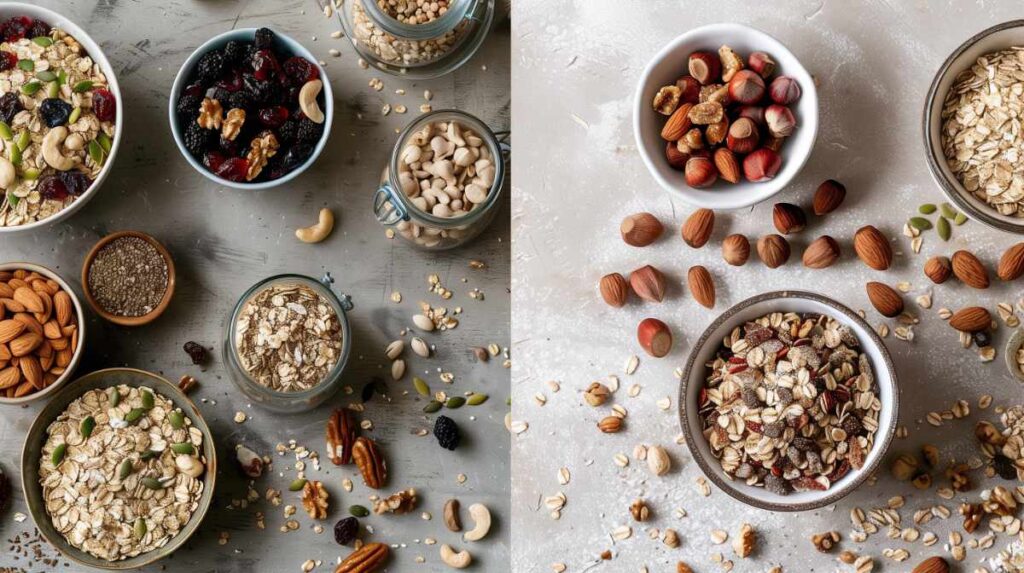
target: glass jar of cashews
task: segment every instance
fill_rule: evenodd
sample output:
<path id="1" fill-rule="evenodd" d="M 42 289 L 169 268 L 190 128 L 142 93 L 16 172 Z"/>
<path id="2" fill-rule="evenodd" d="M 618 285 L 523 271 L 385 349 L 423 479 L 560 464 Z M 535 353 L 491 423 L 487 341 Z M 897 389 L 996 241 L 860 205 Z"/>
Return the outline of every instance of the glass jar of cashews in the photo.
<path id="1" fill-rule="evenodd" d="M 400 134 L 374 199 L 374 211 L 379 221 L 397 235 L 424 249 L 440 250 L 457 247 L 471 240 L 490 224 L 497 212 L 510 148 L 503 140 L 507 133 L 496 134 L 478 119 L 467 113 L 455 110 L 439 110 L 424 115 L 415 120 Z"/>

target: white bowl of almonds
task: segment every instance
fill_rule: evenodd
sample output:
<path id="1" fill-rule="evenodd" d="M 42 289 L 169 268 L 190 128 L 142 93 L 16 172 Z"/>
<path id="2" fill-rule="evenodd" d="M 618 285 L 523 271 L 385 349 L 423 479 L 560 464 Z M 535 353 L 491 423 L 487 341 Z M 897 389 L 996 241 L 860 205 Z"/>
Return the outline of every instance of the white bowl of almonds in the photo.
<path id="1" fill-rule="evenodd" d="M 855 489 L 873 472 L 882 460 L 894 434 L 898 416 L 899 391 L 893 363 L 882 341 L 865 321 L 841 303 L 811 292 L 779 291 L 755 296 L 732 307 L 706 329 L 689 356 L 679 397 L 683 429 L 689 449 L 706 476 L 729 495 L 753 507 L 775 511 L 805 511 L 834 503 Z"/>

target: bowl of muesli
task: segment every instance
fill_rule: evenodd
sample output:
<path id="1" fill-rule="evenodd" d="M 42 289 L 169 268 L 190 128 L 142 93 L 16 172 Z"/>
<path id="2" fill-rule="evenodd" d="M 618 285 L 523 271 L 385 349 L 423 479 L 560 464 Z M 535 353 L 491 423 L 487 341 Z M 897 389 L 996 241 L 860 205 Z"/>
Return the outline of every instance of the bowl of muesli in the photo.
<path id="1" fill-rule="evenodd" d="M 82 565 L 109 570 L 129 570 L 148 565 L 174 552 L 196 531 L 211 503 L 217 469 L 213 438 L 197 407 L 176 385 L 152 373 L 129 368 L 116 368 L 92 372 L 62 389 L 41 411 L 29 429 L 22 453 L 22 484 L 29 511 L 43 537 L 66 557 Z"/>
<path id="2" fill-rule="evenodd" d="M 752 297 L 727 310 L 706 329 L 688 358 L 679 398 L 681 422 L 687 445 L 704 474 L 727 494 L 753 507 L 775 511 L 805 511 L 834 503 L 858 487 L 881 462 L 893 436 L 897 422 L 899 392 L 894 366 L 885 346 L 873 329 L 851 309 L 820 294 L 798 291 L 775 291 Z"/>
<path id="3" fill-rule="evenodd" d="M 31 4 L 5 3 L 0 6 L 0 175 L 0 232 L 26 231 L 63 220 L 79 209 L 95 195 L 111 168 L 121 140 L 122 110 L 120 90 L 112 68 L 98 45 L 79 26 L 55 12 Z"/>

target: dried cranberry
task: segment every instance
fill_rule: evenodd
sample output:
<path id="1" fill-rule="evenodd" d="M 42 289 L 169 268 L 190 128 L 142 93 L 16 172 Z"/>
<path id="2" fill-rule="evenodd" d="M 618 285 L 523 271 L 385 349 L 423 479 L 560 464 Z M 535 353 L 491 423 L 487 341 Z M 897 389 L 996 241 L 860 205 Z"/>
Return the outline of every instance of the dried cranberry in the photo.
<path id="1" fill-rule="evenodd" d="M 62 201 L 68 197 L 68 189 L 58 176 L 54 175 L 48 175 L 39 180 L 36 188 L 40 194 L 44 199 Z"/>
<path id="2" fill-rule="evenodd" d="M 11 69 L 15 67 L 18 61 L 18 59 L 16 55 L 10 52 L 0 51 L 0 71 Z"/>
<path id="3" fill-rule="evenodd" d="M 200 364 L 206 361 L 207 353 L 204 347 L 193 341 L 189 341 L 184 344 L 183 349 L 189 356 L 193 364 L 196 365 Z"/>
<path id="4" fill-rule="evenodd" d="M 57 176 L 64 185 L 68 193 L 72 195 L 79 196 L 85 192 L 90 186 L 92 181 L 85 173 L 78 171 L 64 171 L 58 173 Z"/>
<path id="5" fill-rule="evenodd" d="M 319 71 L 312 63 L 304 58 L 296 56 L 292 57 L 285 61 L 284 66 L 285 75 L 292 81 L 300 85 L 319 78 Z"/>
<path id="6" fill-rule="evenodd" d="M 255 46 L 259 49 L 269 49 L 273 47 L 275 36 L 274 32 L 268 28 L 260 28 L 256 30 L 254 37 L 255 41 Z"/>
<path id="7" fill-rule="evenodd" d="M 258 113 L 258 117 L 263 124 L 273 128 L 279 127 L 288 119 L 289 115 L 287 108 L 280 106 L 274 106 L 276 107 L 263 108 Z"/>
<path id="8" fill-rule="evenodd" d="M 216 176 L 235 182 L 239 182 L 244 181 L 248 168 L 248 160 L 241 158 L 234 157 L 225 160 L 215 172 Z"/>
<path id="9" fill-rule="evenodd" d="M 211 150 L 205 153 L 202 160 L 204 166 L 211 172 L 215 172 L 219 169 L 221 165 L 226 159 L 223 153 Z"/>
<path id="10" fill-rule="evenodd" d="M 13 92 L 9 92 L 0 97 L 0 119 L 9 125 L 11 123 L 15 115 L 23 109 L 20 99 L 17 93 Z"/>
<path id="11" fill-rule="evenodd" d="M 239 143 L 239 138 L 231 140 L 220 136 L 218 144 L 221 151 L 228 156 L 235 156 L 239 155 L 240 146 Z"/>
<path id="12" fill-rule="evenodd" d="M 45 36 L 49 36 L 52 28 L 44 21 L 36 19 L 30 28 L 28 34 L 29 37 L 33 38 Z"/>
<path id="13" fill-rule="evenodd" d="M 196 82 L 187 86 L 183 91 L 182 96 L 198 96 L 202 97 L 206 91 L 200 83 Z"/>
<path id="14" fill-rule="evenodd" d="M 220 80 L 215 84 L 217 88 L 224 90 L 224 91 L 233 93 L 238 91 L 243 87 L 241 73 L 237 70 L 231 70 Z"/>
<path id="15" fill-rule="evenodd" d="M 0 33 L 2 33 L 4 40 L 8 42 L 15 42 L 25 37 L 28 33 L 33 23 L 32 19 L 26 16 L 20 16 L 9 19 L 0 26 Z"/>
<path id="16" fill-rule="evenodd" d="M 108 89 L 98 89 L 93 91 L 92 102 L 93 106 L 93 110 L 97 118 L 101 121 L 115 121 L 117 103 L 114 95 Z"/>
<path id="17" fill-rule="evenodd" d="M 260 49 L 254 56 L 251 63 L 255 78 L 264 81 L 271 79 L 280 69 L 277 59 L 271 51 L 267 49 Z"/>

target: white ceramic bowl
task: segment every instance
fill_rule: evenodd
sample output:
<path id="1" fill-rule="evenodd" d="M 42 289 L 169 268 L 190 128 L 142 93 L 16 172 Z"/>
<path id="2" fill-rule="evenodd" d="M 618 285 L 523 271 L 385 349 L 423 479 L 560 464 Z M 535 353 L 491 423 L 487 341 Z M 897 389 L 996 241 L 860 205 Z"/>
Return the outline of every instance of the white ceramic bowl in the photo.
<path id="1" fill-rule="evenodd" d="M 64 220 L 80 209 L 96 195 L 111 170 L 114 163 L 122 140 L 124 103 L 117 78 L 112 67 L 98 44 L 77 25 L 65 17 L 53 11 L 31 4 L 15 2 L 0 3 L 0 21 L 16 16 L 23 15 L 42 20 L 54 27 L 60 28 L 74 37 L 85 49 L 88 54 L 100 67 L 107 79 L 109 89 L 116 99 L 115 130 L 111 149 L 99 174 L 87 190 L 67 207 L 46 219 L 28 224 L 11 227 L 0 227 L 0 234 L 32 230 Z"/>
<path id="2" fill-rule="evenodd" d="M 201 45 L 184 62 L 175 79 L 171 89 L 168 109 L 170 125 L 173 137 L 178 149 L 191 166 L 204 176 L 221 185 L 238 189 L 256 190 L 272 188 L 283 184 L 295 178 L 314 163 L 324 148 L 330 135 L 334 114 L 334 106 L 333 91 L 328 77 L 323 67 L 319 65 L 317 58 L 300 43 L 270 26 L 280 42 L 291 55 L 303 57 L 313 64 L 318 69 L 323 85 L 321 96 L 324 102 L 323 112 L 325 116 L 323 134 L 310 155 L 303 164 L 278 179 L 253 183 L 228 181 L 213 174 L 188 152 L 183 143 L 183 130 L 175 110 L 179 95 L 188 83 L 199 60 L 203 55 L 212 50 L 222 48 L 231 40 L 253 41 L 257 28 L 244 28 L 234 29 L 215 36 Z"/>
<path id="3" fill-rule="evenodd" d="M 724 23 L 700 27 L 684 33 L 665 46 L 650 62 L 643 73 L 635 94 L 633 123 L 635 137 L 642 159 L 656 181 L 671 195 L 693 206 L 720 210 L 744 208 L 768 199 L 784 188 L 799 172 L 811 154 L 818 130 L 818 99 L 813 79 L 797 59 L 782 43 L 765 33 L 741 24 Z M 754 183 L 743 180 L 736 184 L 719 181 L 707 189 L 693 189 L 686 184 L 683 172 L 670 167 L 665 157 L 666 141 L 659 136 L 666 118 L 652 109 L 653 97 L 662 86 L 674 84 L 679 77 L 687 74 L 687 59 L 693 51 L 706 50 L 716 54 L 722 44 L 727 44 L 745 58 L 753 51 L 765 51 L 777 62 L 776 75 L 782 74 L 795 78 L 801 87 L 802 96 L 791 108 L 797 120 L 797 130 L 784 142 L 780 151 L 782 166 L 776 177 L 769 181 Z"/>
<path id="4" fill-rule="evenodd" d="M 55 382 L 39 391 L 27 395 L 20 398 L 12 398 L 0 397 L 0 405 L 23 405 L 33 401 L 40 400 L 54 393 L 68 380 L 72 378 L 82 356 L 86 342 L 86 323 L 82 304 L 78 295 L 63 278 L 50 269 L 37 264 L 21 262 L 12 262 L 10 263 L 0 263 L 0 271 L 8 271 L 22 269 L 36 272 L 57 282 L 63 290 L 69 294 L 73 302 L 78 328 L 78 345 L 65 371 Z"/>
<path id="5" fill-rule="evenodd" d="M 689 450 L 706 476 L 721 489 L 734 498 L 753 507 L 774 511 L 806 511 L 834 503 L 855 489 L 872 473 L 882 460 L 892 440 L 897 423 L 899 406 L 899 389 L 894 366 L 883 342 L 868 324 L 849 308 L 822 295 L 800 291 L 778 291 L 761 294 L 739 303 L 721 315 L 707 328 L 690 353 L 681 385 L 679 400 L 682 427 Z M 852 329 L 871 361 L 882 406 L 873 445 L 861 470 L 852 470 L 825 491 L 792 492 L 788 495 L 781 495 L 726 477 L 702 432 L 702 419 L 698 413 L 699 393 L 705 382 L 706 363 L 713 359 L 723 339 L 736 326 L 771 312 L 805 312 L 829 315 Z"/>

